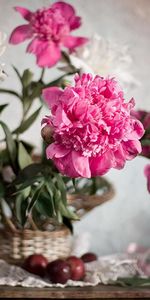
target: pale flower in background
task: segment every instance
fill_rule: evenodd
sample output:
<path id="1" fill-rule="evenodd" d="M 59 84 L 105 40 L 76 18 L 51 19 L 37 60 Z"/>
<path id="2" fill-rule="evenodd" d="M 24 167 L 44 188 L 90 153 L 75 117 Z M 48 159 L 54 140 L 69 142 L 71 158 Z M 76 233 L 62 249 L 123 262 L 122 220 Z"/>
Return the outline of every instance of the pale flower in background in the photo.
<path id="1" fill-rule="evenodd" d="M 0 31 L 0 56 L 2 56 L 5 51 L 6 47 L 5 40 L 6 42 L 6 34 L 5 34 Z M 4 63 L 0 63 L 0 80 L 3 81 L 5 79 L 6 75 L 6 74 L 3 69 L 4 65 Z"/>
<path id="2" fill-rule="evenodd" d="M 124 45 L 124 46 L 119 45 L 114 41 L 108 40 L 96 34 L 95 34 L 88 43 L 83 46 L 76 49 L 76 53 L 70 56 L 70 60 L 72 65 L 76 67 L 81 69 L 81 73 L 85 73 L 87 72 L 93 74 L 93 75 L 98 74 L 105 77 L 109 75 L 111 76 L 115 76 L 119 82 L 121 86 L 128 90 L 139 84 L 139 83 L 134 77 L 131 72 L 133 68 L 132 62 L 133 62 L 132 58 L 129 52 L 128 46 Z"/>

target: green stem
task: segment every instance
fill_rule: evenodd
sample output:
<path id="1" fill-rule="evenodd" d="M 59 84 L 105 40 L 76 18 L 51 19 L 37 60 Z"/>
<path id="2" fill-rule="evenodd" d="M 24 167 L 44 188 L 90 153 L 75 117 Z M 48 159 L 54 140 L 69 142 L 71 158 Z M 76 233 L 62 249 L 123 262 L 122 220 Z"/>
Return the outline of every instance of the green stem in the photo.
<path id="1" fill-rule="evenodd" d="M 92 180 L 91 193 L 89 194 L 93 195 L 96 194 L 97 187 L 96 180 L 97 182 L 96 177 L 91 178 Z"/>
<path id="2" fill-rule="evenodd" d="M 45 68 L 43 68 L 41 74 L 39 81 L 42 81 L 44 76 L 45 70 Z"/>
<path id="3" fill-rule="evenodd" d="M 73 73 L 74 72 L 75 74 L 76 70 L 76 69 L 72 64 L 69 56 L 66 52 L 62 51 L 62 56 L 71 69 Z"/>
<path id="4" fill-rule="evenodd" d="M 76 194 L 78 194 L 78 191 L 75 178 L 72 178 L 72 181 L 74 189 Z"/>

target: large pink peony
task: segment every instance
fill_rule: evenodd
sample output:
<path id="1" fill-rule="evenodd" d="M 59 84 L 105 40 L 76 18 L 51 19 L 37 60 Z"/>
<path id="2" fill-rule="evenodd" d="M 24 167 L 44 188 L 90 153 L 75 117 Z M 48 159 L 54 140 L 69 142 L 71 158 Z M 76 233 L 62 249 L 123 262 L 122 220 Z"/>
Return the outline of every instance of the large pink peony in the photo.
<path id="1" fill-rule="evenodd" d="M 27 48 L 27 52 L 36 54 L 37 60 L 37 64 L 41 67 L 51 67 L 59 61 L 61 57 L 61 49 L 65 47 L 72 51 L 77 47 L 85 43 L 89 39 L 82 37 L 77 37 L 70 35 L 71 31 L 80 27 L 81 23 L 81 18 L 75 15 L 75 11 L 73 7 L 69 4 L 60 1 L 53 4 L 50 7 L 37 10 L 36 12 L 32 12 L 25 8 L 21 7 L 15 7 L 16 11 L 20 13 L 24 19 L 28 21 L 28 23 L 17 27 L 12 33 L 10 37 L 10 43 L 14 44 L 18 44 L 22 42 L 27 39 L 32 39 L 32 40 Z"/>
<path id="2" fill-rule="evenodd" d="M 139 141 L 144 132 L 143 126 L 140 121 L 132 117 L 129 113 L 134 106 L 134 100 L 132 99 L 127 103 L 124 102 L 123 91 L 119 88 L 114 78 L 103 78 L 99 76 L 92 77 L 90 74 L 83 74 L 82 77 L 75 75 L 75 87 L 67 86 L 64 91 L 56 87 L 44 89 L 43 96 L 51 111 L 51 116 L 45 118 L 43 122 L 50 126 L 53 133 L 54 142 L 48 146 L 46 151 L 48 159 L 52 159 L 61 173 L 73 178 L 78 177 L 84 177 L 89 178 L 105 174 L 111 168 L 115 168 L 120 169 L 124 167 L 126 160 L 132 160 L 137 154 L 141 152 L 141 145 Z"/>

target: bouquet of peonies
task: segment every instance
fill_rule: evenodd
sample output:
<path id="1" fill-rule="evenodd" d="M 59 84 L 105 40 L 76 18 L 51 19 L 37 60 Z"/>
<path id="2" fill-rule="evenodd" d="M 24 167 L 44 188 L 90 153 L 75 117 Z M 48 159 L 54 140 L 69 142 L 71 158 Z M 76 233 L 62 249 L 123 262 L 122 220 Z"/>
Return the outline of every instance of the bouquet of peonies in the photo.
<path id="1" fill-rule="evenodd" d="M 31 41 L 27 48 L 27 52 L 36 54 L 37 64 L 41 69 L 41 74 L 38 80 L 34 81 L 34 75 L 31 70 L 27 69 L 21 75 L 18 69 L 13 67 L 21 86 L 21 92 L 0 88 L 0 93 L 6 93 L 14 96 L 20 101 L 22 108 L 22 117 L 19 125 L 12 132 L 8 125 L 1 120 L 0 124 L 5 134 L 5 137 L 1 144 L 0 161 L 0 201 L 1 207 L 0 212 L 1 222 L 6 226 L 11 226 L 12 229 L 23 228 L 41 228 L 46 219 L 53 220 L 57 223 L 64 223 L 71 228 L 70 219 L 78 219 L 77 215 L 68 207 L 66 196 L 66 183 L 71 180 L 61 176 L 55 167 L 53 163 L 47 163 L 45 155 L 45 145 L 43 142 L 43 152 L 38 156 L 34 154 L 34 145 L 30 144 L 22 138 L 22 134 L 29 129 L 37 118 L 43 106 L 42 93 L 42 89 L 54 86 L 58 86 L 64 88 L 65 82 L 64 78 L 68 75 L 79 72 L 71 63 L 68 54 L 89 40 L 87 38 L 74 36 L 70 32 L 81 26 L 81 18 L 77 16 L 73 7 L 65 2 L 57 2 L 47 8 L 40 9 L 35 12 L 32 12 L 22 7 L 14 7 L 28 23 L 15 28 L 10 36 L 9 43 L 16 45 L 28 39 Z M 70 71 L 51 82 L 45 83 L 44 76 L 45 69 L 56 65 L 62 58 L 69 67 Z M 4 37 L 2 33 L 0 36 L 0 51 L 2 55 L 4 48 Z M 39 99 L 39 106 L 36 111 L 31 112 L 35 100 Z M 1 114 L 8 104 L 2 104 L 0 107 Z M 1 69 L 1 79 L 4 73 Z"/>
<path id="2" fill-rule="evenodd" d="M 122 169 L 127 161 L 137 156 L 142 150 L 140 140 L 144 133 L 143 125 L 132 113 L 135 104 L 133 99 L 125 103 L 124 94 L 116 79 L 108 76 L 104 78 L 99 75 L 83 74 L 73 62 L 72 53 L 89 41 L 84 37 L 71 36 L 71 31 L 80 27 L 81 23 L 81 18 L 77 16 L 73 7 L 65 2 L 56 2 L 50 6 L 33 12 L 21 7 L 14 7 L 28 23 L 19 26 L 12 32 L 9 42 L 15 45 L 30 39 L 26 52 L 35 54 L 37 64 L 41 69 L 39 80 L 35 81 L 31 70 L 27 69 L 22 74 L 14 67 L 21 85 L 22 92 L 0 88 L 0 93 L 6 93 L 14 95 L 20 102 L 22 106 L 22 120 L 13 132 L 9 129 L 9 124 L 0 121 L 3 130 L 5 134 L 5 146 L 1 148 L 0 159 L 0 201 L 1 207 L 0 214 L 2 223 L 17 228 L 40 228 L 47 218 L 55 220 L 59 223 L 64 223 L 71 227 L 70 220 L 78 218 L 74 211 L 68 206 L 66 194 L 67 189 L 79 189 L 82 178 L 92 179 L 89 193 L 93 193 L 93 185 L 95 185 L 95 177 L 101 176 L 107 173 L 111 168 Z M 22 134 L 31 126 L 38 116 L 43 104 L 43 98 L 51 113 L 42 120 L 42 135 L 44 139 L 43 146 L 43 151 L 38 158 L 33 153 L 34 147 L 22 139 Z M 51 82 L 45 83 L 44 78 L 44 69 L 54 67 L 62 59 L 67 71 L 63 75 Z M 35 99 L 39 98 L 39 108 L 31 114 L 31 108 Z M 65 77 L 76 73 L 73 84 L 66 84 Z M 0 113 L 8 105 L 3 103 L 0 107 Z M 145 169 L 147 175 L 149 169 Z M 73 184 L 70 182 L 73 177 Z"/>

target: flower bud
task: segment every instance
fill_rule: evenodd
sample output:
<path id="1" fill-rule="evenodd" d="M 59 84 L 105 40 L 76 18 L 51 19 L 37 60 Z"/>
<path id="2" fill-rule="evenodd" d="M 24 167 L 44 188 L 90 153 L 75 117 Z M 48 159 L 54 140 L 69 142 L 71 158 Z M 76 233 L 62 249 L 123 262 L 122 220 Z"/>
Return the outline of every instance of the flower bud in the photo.
<path id="1" fill-rule="evenodd" d="M 41 131 L 41 135 L 45 142 L 49 144 L 53 142 L 53 129 L 48 125 L 47 125 L 43 127 Z"/>

